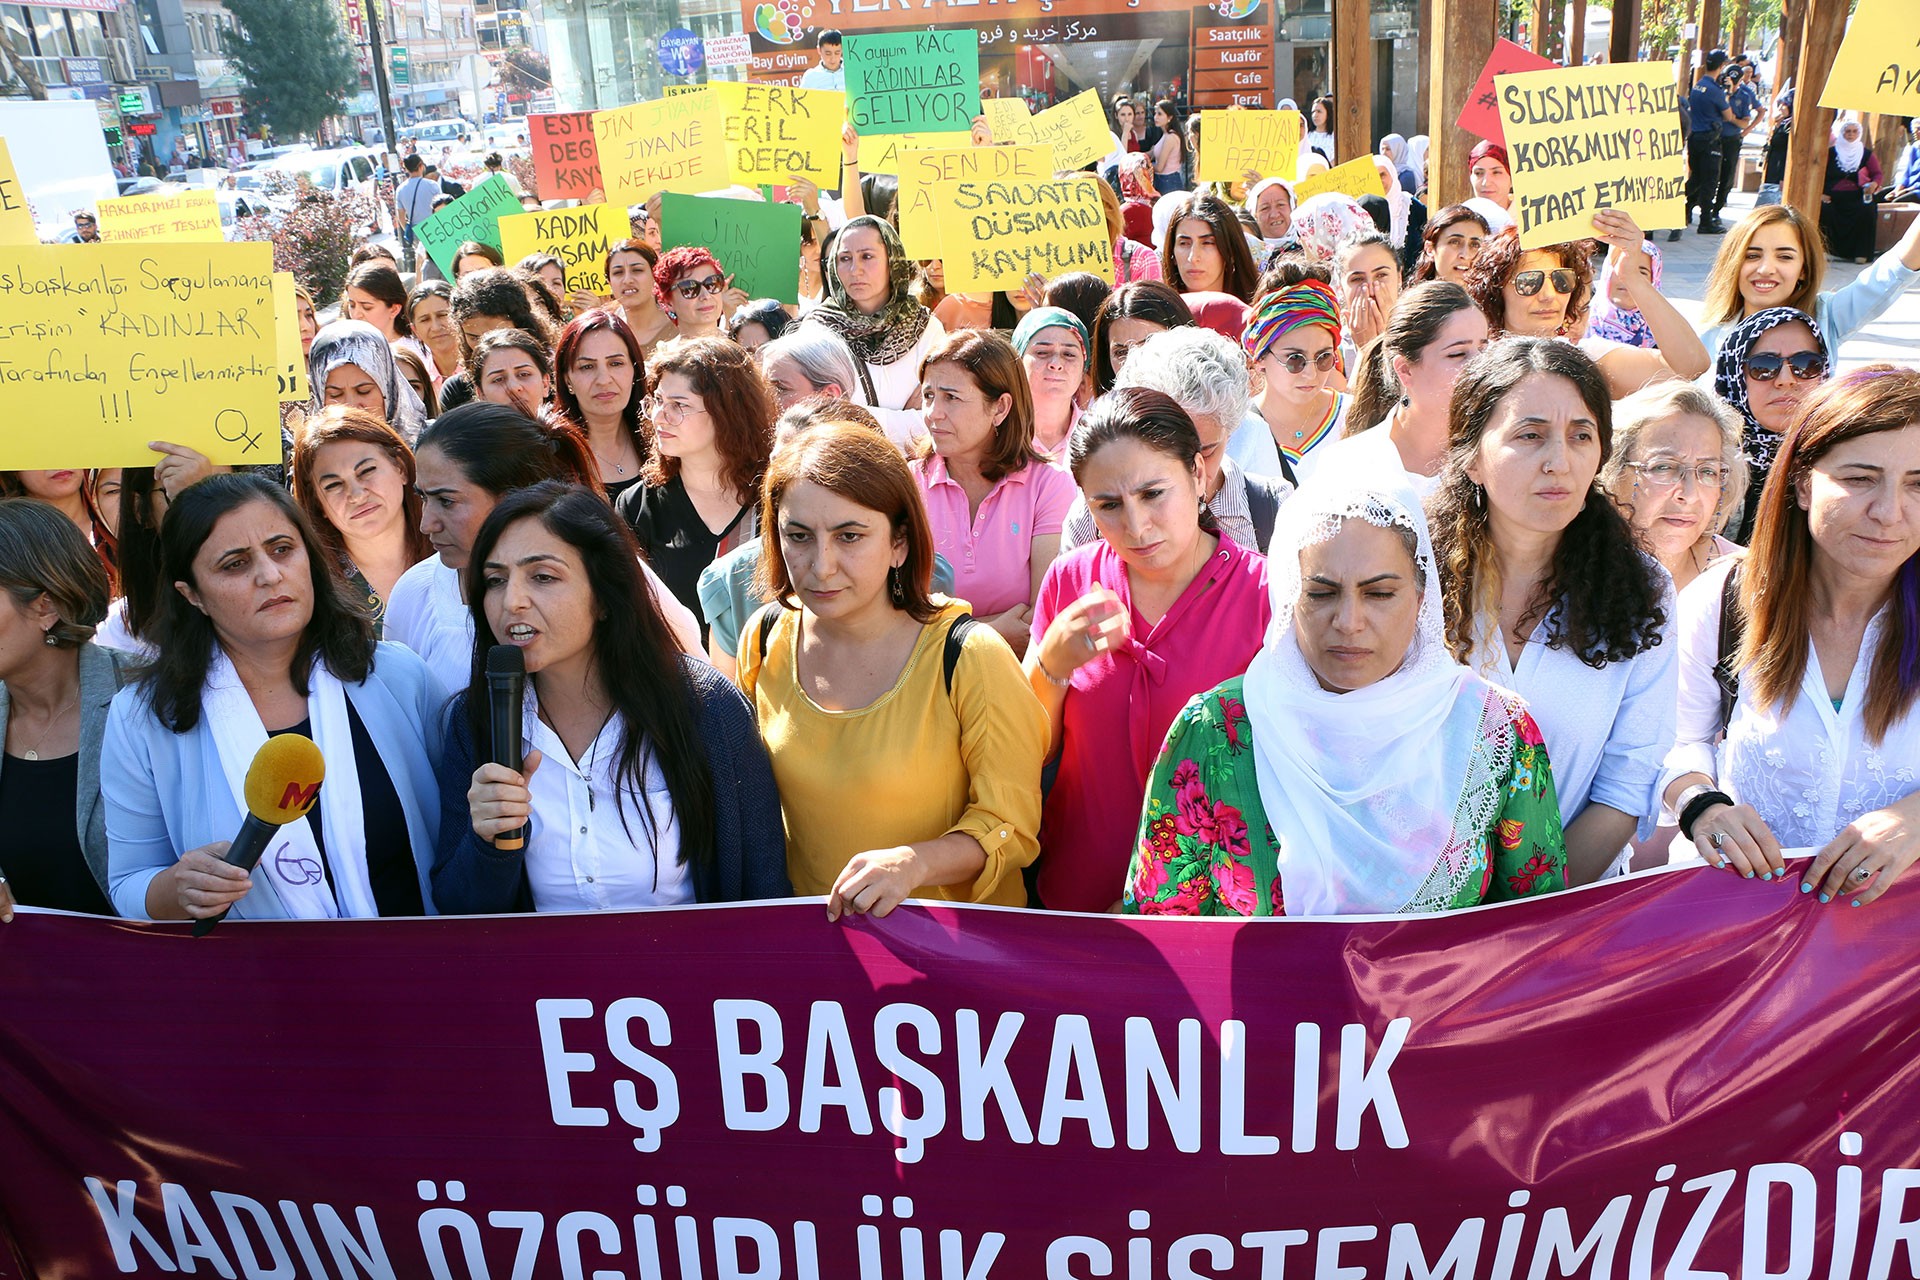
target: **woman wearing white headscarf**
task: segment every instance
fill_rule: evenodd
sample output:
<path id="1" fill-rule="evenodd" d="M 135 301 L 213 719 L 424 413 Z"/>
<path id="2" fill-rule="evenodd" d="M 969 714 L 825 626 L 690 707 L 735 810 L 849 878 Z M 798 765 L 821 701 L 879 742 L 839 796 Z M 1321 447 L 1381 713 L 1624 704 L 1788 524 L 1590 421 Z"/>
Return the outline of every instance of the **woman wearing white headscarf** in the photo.
<path id="1" fill-rule="evenodd" d="M 425 425 L 425 408 L 417 392 L 399 372 L 391 347 L 381 333 L 367 322 L 353 320 L 337 320 L 318 331 L 308 352 L 311 407 L 313 414 L 335 404 L 364 409 L 383 417 L 411 446 Z"/>
<path id="2" fill-rule="evenodd" d="M 1409 176 L 1405 171 L 1397 172 L 1391 158 L 1377 154 L 1373 159 L 1386 193 L 1384 197 L 1368 195 L 1358 201 L 1388 240 L 1400 262 L 1403 273 L 1410 273 L 1418 261 L 1423 245 L 1424 232 L 1428 214 L 1425 205 L 1414 197 L 1403 179 Z"/>
<path id="3" fill-rule="evenodd" d="M 1358 480 L 1308 486 L 1282 507 L 1268 559 L 1273 620 L 1247 674 L 1192 700 L 1176 719 L 1151 777 L 1121 909 L 1138 914 L 1319 916 L 1438 911 L 1553 891 L 1565 886 L 1565 852 L 1550 764 L 1538 729 L 1519 698 L 1483 680 L 1452 659 L 1446 643 L 1434 553 L 1418 500 L 1407 487 Z"/>
<path id="4" fill-rule="evenodd" d="M 1430 146 L 1430 136 L 1422 134 L 1409 139 L 1406 166 L 1414 174 L 1414 183 L 1409 189 L 1417 197 L 1424 196 L 1427 189 L 1427 163 Z"/>
<path id="5" fill-rule="evenodd" d="M 1409 144 L 1403 136 L 1396 133 L 1390 133 L 1381 139 L 1377 154 L 1390 162 L 1394 173 L 1409 195 L 1413 194 L 1417 186 L 1417 176 L 1409 164 Z"/>
<path id="6" fill-rule="evenodd" d="M 1820 226 L 1830 256 L 1866 264 L 1874 255 L 1876 223 L 1873 196 L 1882 179 L 1882 169 L 1872 151 L 1865 145 L 1861 124 L 1852 112 L 1836 120 L 1832 128 L 1822 199 Z"/>

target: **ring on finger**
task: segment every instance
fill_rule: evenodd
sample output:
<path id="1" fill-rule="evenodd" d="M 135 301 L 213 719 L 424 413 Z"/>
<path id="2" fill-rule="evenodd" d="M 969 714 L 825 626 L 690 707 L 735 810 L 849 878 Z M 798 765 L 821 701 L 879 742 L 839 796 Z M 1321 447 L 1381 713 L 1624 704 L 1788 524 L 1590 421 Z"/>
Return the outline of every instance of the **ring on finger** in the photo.
<path id="1" fill-rule="evenodd" d="M 1718 850 L 1722 848 L 1726 834 L 1724 831 L 1715 831 L 1710 836 L 1711 842 L 1714 848 Z"/>
<path id="2" fill-rule="evenodd" d="M 1855 881 L 1864 881 L 1872 876 L 1873 872 L 1870 867 L 1863 863 L 1854 868 L 1849 877 Z"/>

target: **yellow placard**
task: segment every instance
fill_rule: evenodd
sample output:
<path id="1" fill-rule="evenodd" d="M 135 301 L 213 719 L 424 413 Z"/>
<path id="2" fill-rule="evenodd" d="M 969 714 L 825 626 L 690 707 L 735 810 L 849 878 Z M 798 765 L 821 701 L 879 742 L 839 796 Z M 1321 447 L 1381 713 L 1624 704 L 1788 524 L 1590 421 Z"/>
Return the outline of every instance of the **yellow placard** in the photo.
<path id="1" fill-rule="evenodd" d="M 583 290 L 605 298 L 611 292 L 604 269 L 609 246 L 629 238 L 631 227 L 625 207 L 602 203 L 561 209 L 536 211 L 502 218 L 499 223 L 504 258 L 514 263 L 531 254 L 550 254 L 560 259 L 565 271 L 567 292 Z"/>
<path id="2" fill-rule="evenodd" d="M 216 194 L 211 189 L 197 188 L 169 195 L 139 195 L 98 200 L 98 225 L 101 242 L 217 243 L 224 240 Z"/>
<path id="3" fill-rule="evenodd" d="M 1032 146 L 962 147 L 902 152 L 898 184 L 899 227 L 904 247 L 910 257 L 923 260 L 943 257 L 939 226 L 935 213 L 935 187 L 939 182 L 960 180 L 1041 182 L 1052 178 L 1054 172 L 1052 148 Z"/>
<path id="4" fill-rule="evenodd" d="M 708 85 L 697 92 L 593 113 L 592 121 L 607 203 L 626 206 L 639 203 L 664 190 L 695 195 L 732 185 L 719 104 Z"/>
<path id="5" fill-rule="evenodd" d="M 0 244 L 30 245 L 38 243 L 38 236 L 31 212 L 4 138 L 0 138 Z"/>
<path id="6" fill-rule="evenodd" d="M 1010 143 L 1019 141 L 1017 134 L 1029 125 L 1032 115 L 1030 106 L 1024 98 L 984 98 L 982 102 L 983 114 L 995 143 Z"/>
<path id="7" fill-rule="evenodd" d="M 1294 185 L 1296 206 L 1315 195 L 1331 192 L 1346 194 L 1356 199 L 1366 195 L 1386 196 L 1385 187 L 1371 156 L 1363 156 L 1341 164 Z"/>
<path id="8" fill-rule="evenodd" d="M 1920 114 L 1920 8 L 1910 0 L 1858 0 L 1819 100 L 1819 106 L 1888 114 L 1906 119 Z"/>
<path id="9" fill-rule="evenodd" d="M 1263 177 L 1278 176 L 1291 181 L 1296 171 L 1301 137 L 1302 116 L 1294 110 L 1230 110 L 1207 112 L 1197 159 L 1197 179 L 1203 181 L 1240 182 L 1250 169 Z"/>
<path id="10" fill-rule="evenodd" d="M 272 275 L 272 284 L 275 330 L 276 371 L 279 401 L 307 401 L 310 397 L 307 362 L 302 348 L 295 277 L 291 272 L 274 271 Z"/>
<path id="11" fill-rule="evenodd" d="M 846 117 L 845 92 L 735 82 L 713 82 L 708 86 L 721 108 L 725 141 L 732 182 L 748 185 L 785 185 L 794 176 L 803 176 L 825 189 L 838 188 L 842 156 L 841 136 Z"/>
<path id="12" fill-rule="evenodd" d="M 963 148 L 971 145 L 971 132 L 939 132 L 893 134 L 862 136 L 859 142 L 858 166 L 861 173 L 898 174 L 900 170 L 900 158 L 905 152 L 915 150 Z"/>
<path id="13" fill-rule="evenodd" d="M 1686 222 L 1686 144 L 1678 112 L 1679 94 L 1669 62 L 1588 65 L 1495 76 L 1495 93 L 1513 180 L 1512 212 L 1517 221 L 1521 247 L 1535 248 L 1593 236 L 1592 213 L 1603 208 L 1622 208 L 1644 229 L 1680 227 Z"/>
<path id="14" fill-rule="evenodd" d="M 221 465 L 281 463 L 278 409 L 279 375 L 271 246 L 265 243 L 211 244 L 0 246 L 0 399 L 13 423 L 49 424 L 46 430 L 0 430 L 0 470 L 151 466 L 150 440 L 166 440 L 191 446 Z"/>
<path id="15" fill-rule="evenodd" d="M 1034 271 L 1049 279 L 1071 272 L 1089 272 L 1113 282 L 1113 249 L 1095 176 L 1081 175 L 1069 179 L 1041 181 L 974 179 L 934 182 L 933 197 L 948 292 L 978 292 L 1019 288 Z"/>
<path id="16" fill-rule="evenodd" d="M 1088 89 L 1026 120 L 1009 122 L 1010 133 L 1004 135 L 997 127 L 994 131 L 995 142 L 1013 142 L 1028 145 L 1047 145 L 1053 147 L 1055 162 L 1061 170 L 1077 169 L 1100 160 L 1114 149 L 1114 138 L 1107 124 L 1105 111 L 1097 90 Z"/>
<path id="17" fill-rule="evenodd" d="M 704 84 L 673 84 L 664 86 L 663 97 L 674 97 L 698 92 L 708 87 Z"/>

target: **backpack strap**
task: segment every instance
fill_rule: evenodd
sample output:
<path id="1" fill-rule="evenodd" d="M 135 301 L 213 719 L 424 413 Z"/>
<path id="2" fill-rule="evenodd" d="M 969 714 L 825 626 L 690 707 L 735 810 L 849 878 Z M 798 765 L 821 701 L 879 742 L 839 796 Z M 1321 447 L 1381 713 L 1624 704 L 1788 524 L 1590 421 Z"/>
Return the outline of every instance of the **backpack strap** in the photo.
<path id="1" fill-rule="evenodd" d="M 951 699 L 954 675 L 963 650 L 966 637 L 980 623 L 970 614 L 963 614 L 954 619 L 948 628 L 944 642 L 942 659 L 944 684 L 947 694 Z"/>
<path id="2" fill-rule="evenodd" d="M 759 610 L 756 616 L 758 636 L 758 653 L 760 661 L 764 664 L 773 630 L 777 622 L 781 607 L 778 602 L 770 602 Z"/>
<path id="3" fill-rule="evenodd" d="M 1745 619 L 1740 607 L 1739 594 L 1743 564 L 1736 564 L 1723 581 L 1714 676 L 1720 690 L 1720 726 L 1723 732 L 1727 727 L 1739 694 L 1739 674 L 1734 662 L 1744 639 Z"/>

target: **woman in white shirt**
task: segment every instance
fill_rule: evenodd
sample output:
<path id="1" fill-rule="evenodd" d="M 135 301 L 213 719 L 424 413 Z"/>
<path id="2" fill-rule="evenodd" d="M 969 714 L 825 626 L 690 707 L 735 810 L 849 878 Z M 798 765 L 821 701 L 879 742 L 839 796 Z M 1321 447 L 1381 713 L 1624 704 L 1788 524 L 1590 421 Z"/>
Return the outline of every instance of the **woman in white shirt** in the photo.
<path id="1" fill-rule="evenodd" d="M 864 397 L 895 442 L 904 446 L 924 433 L 920 415 L 920 366 L 928 351 L 943 339 L 945 330 L 931 312 L 912 298 L 910 287 L 916 271 L 892 225 L 872 215 L 850 219 L 829 241 L 822 260 L 826 301 L 803 316 L 802 327 L 821 326 L 843 338 L 859 363 Z"/>
<path id="2" fill-rule="evenodd" d="M 1920 372 L 1882 364 L 1867 366 L 1815 390 L 1783 441 L 1764 493 L 1750 553 L 1704 573 L 1682 596 L 1678 734 L 1663 777 L 1663 795 L 1709 863 L 1749 878 L 1784 878 L 1783 848 L 1819 848 L 1799 879 L 1800 890 L 1828 901 L 1872 902 L 1920 856 L 1920 566 Z"/>
<path id="3" fill-rule="evenodd" d="M 1611 406 L 1605 379 L 1591 360 L 1567 343 L 1546 339 L 1505 339 L 1493 345 L 1463 373 L 1452 397 L 1449 457 L 1429 507 L 1445 598 L 1448 639 L 1456 658 L 1489 680 L 1526 698 L 1551 753 L 1566 837 L 1569 884 L 1589 883 L 1624 861 L 1629 840 L 1652 834 L 1661 764 L 1673 740 L 1676 671 L 1671 582 L 1655 560 L 1636 549 L 1632 530 L 1594 480 L 1613 448 Z"/>
<path id="4" fill-rule="evenodd" d="M 708 665 L 681 654 L 641 572 L 632 537 L 598 491 L 549 480 L 506 496 L 494 507 L 475 538 L 468 575 L 477 654 L 503 644 L 520 649 L 526 671 L 520 771 L 487 760 L 490 733 L 486 678 L 480 668 L 447 710 L 448 752 L 440 774 L 442 833 L 433 873 L 434 899 L 448 913 L 607 910 L 790 896 L 781 812 L 771 766 L 750 709 L 739 692 Z"/>

